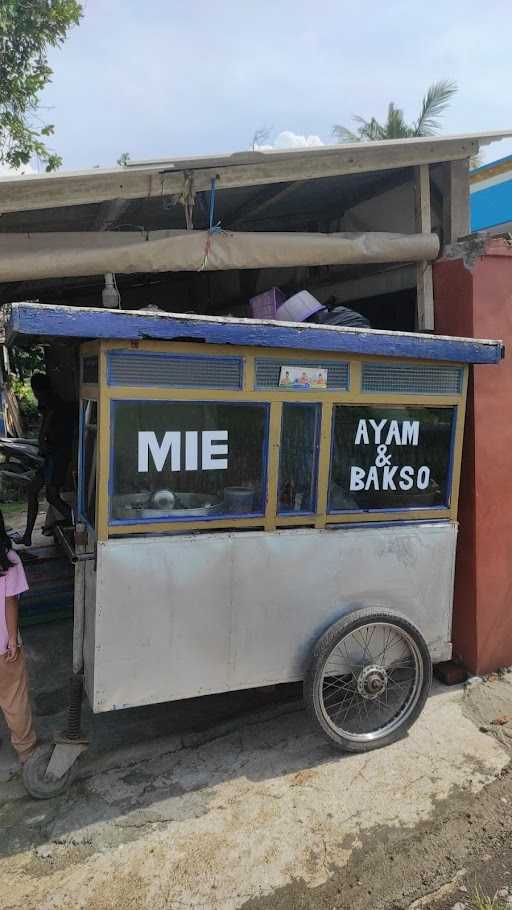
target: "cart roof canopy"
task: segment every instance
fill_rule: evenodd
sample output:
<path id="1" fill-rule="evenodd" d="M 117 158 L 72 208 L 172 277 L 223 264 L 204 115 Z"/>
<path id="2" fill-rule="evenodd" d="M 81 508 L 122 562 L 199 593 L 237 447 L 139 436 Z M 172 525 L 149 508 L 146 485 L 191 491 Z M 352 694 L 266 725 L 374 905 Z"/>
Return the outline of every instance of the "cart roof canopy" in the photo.
<path id="1" fill-rule="evenodd" d="M 153 340 L 202 342 L 212 344 L 224 344 L 399 357 L 467 363 L 497 363 L 505 355 L 502 341 L 485 340 L 297 323 L 168 313 L 151 310 L 127 311 L 78 307 L 43 305 L 36 303 L 15 303 L 5 309 L 5 327 L 7 344 L 13 344 L 21 335 L 36 341 L 48 338 L 124 340 L 129 341 Z"/>

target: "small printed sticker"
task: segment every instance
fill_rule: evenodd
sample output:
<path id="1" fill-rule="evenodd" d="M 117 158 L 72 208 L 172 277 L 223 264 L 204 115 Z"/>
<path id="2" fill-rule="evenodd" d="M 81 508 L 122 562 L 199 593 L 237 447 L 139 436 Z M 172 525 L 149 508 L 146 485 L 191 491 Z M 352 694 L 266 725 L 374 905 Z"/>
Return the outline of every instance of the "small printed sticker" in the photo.
<path id="1" fill-rule="evenodd" d="M 286 366 L 281 366 L 280 373 L 279 386 L 292 389 L 327 389 L 327 369 L 306 367 Z"/>

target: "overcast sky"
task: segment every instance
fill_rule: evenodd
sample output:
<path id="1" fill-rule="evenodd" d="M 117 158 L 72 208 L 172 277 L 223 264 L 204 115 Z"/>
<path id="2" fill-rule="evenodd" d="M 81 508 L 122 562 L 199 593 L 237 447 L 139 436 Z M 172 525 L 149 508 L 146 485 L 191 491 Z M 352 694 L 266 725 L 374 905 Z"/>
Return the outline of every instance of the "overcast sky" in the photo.
<path id="1" fill-rule="evenodd" d="M 304 142 L 332 142 L 332 125 L 338 123 L 350 126 L 352 113 L 383 118 L 390 99 L 404 108 L 407 119 L 415 119 L 426 86 L 438 79 L 456 80 L 460 90 L 444 120 L 443 133 L 512 129 L 512 17 L 510 0 L 451 0 L 386 0 L 358 0 L 202 0 L 85 0 L 82 24 L 70 34 L 63 48 L 50 54 L 55 79 L 44 95 L 45 117 L 57 126 L 53 146 L 64 157 L 64 170 L 113 165 L 121 152 L 128 151 L 133 159 L 226 152 L 249 148 L 256 128 L 273 127 L 272 138 L 280 144 Z M 511 140 L 484 148 L 485 161 L 512 154 Z"/>

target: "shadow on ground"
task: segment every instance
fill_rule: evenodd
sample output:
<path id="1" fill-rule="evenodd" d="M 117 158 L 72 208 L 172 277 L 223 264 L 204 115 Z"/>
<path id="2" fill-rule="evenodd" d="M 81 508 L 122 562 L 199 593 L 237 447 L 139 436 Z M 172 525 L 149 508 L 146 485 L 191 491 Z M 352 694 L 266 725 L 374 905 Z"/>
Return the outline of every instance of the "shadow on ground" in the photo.
<path id="1" fill-rule="evenodd" d="M 350 788 L 355 775 L 357 787 L 364 781 L 365 755 L 353 773 L 349 755 L 336 752 L 302 710 L 301 684 L 287 684 L 268 690 L 255 689 L 94 715 L 85 701 L 83 708 L 83 727 L 90 740 L 89 752 L 80 760 L 77 779 L 62 798 L 36 802 L 25 793 L 12 751 L 6 742 L 0 761 L 0 831 L 0 857 L 48 842 L 74 844 L 82 851 L 114 846 L 139 838 L 150 828 L 207 814 L 215 789 L 232 780 L 273 784 L 285 776 L 291 779 L 291 786 L 311 785 L 322 765 L 348 761 L 346 786 Z M 26 629 L 25 638 L 36 724 L 42 738 L 47 739 L 64 727 L 71 665 L 72 623 L 67 621 Z M 5 740 L 6 731 L 0 722 L 0 733 Z M 434 693 L 447 691 L 436 687 Z"/>
<path id="2" fill-rule="evenodd" d="M 126 823 L 119 822 L 123 842 L 137 836 L 137 831 L 149 823 L 204 814 L 209 809 L 205 789 L 242 775 L 257 781 L 309 770 L 336 756 L 306 716 L 301 704 L 301 684 L 295 683 L 268 689 L 254 689 L 94 715 L 84 699 L 83 728 L 90 741 L 89 751 L 80 761 L 78 777 L 64 796 L 46 801 L 35 801 L 25 793 L 3 719 L 0 719 L 0 734 L 4 743 L 0 765 L 0 857 L 75 832 L 77 842 L 87 842 L 87 833 L 80 837 L 80 830 L 126 816 Z M 36 726 L 41 739 L 48 740 L 65 725 L 72 650 L 72 622 L 66 621 L 28 628 L 24 635 Z M 206 754 L 210 760 L 214 752 L 218 756 L 217 773 L 203 763 Z M 157 803 L 166 810 L 150 812 Z M 214 740 L 200 747 L 208 739 L 210 730 Z M 143 815 L 133 816 L 135 806 Z M 272 729 L 266 731 L 265 719 Z M 276 728 L 275 717 L 281 717 Z"/>

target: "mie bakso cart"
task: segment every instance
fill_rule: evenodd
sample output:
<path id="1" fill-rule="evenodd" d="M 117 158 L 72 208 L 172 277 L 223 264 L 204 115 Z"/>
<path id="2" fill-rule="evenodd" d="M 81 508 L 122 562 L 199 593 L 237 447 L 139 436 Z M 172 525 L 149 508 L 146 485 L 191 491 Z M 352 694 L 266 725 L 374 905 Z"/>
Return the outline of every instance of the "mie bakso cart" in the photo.
<path id="1" fill-rule="evenodd" d="M 430 687 L 433 664 L 451 657 L 452 600 L 457 532 L 457 505 L 469 363 L 497 363 L 503 355 L 501 343 L 420 335 L 215 318 L 16 305 L 11 316 L 11 333 L 91 339 L 80 344 L 81 408 L 78 517 L 87 531 L 77 534 L 74 667 L 78 706 L 82 679 L 94 713 L 301 679 L 311 714 L 332 743 L 352 751 L 367 750 L 392 742 L 412 724 L 422 709 Z M 25 778 L 33 795 L 47 795 L 65 787 L 73 760 L 84 746 L 73 723 L 68 735 L 30 761 Z"/>

